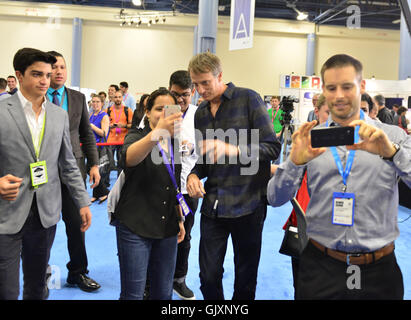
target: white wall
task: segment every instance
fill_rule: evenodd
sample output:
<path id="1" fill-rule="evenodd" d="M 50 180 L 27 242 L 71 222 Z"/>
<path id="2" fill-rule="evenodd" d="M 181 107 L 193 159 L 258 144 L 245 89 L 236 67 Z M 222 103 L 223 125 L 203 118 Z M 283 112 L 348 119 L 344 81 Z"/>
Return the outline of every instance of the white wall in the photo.
<path id="1" fill-rule="evenodd" d="M 148 27 L 143 25 L 139 28 L 121 27 L 114 19 L 119 9 L 78 6 L 58 6 L 62 18 L 59 29 L 52 29 L 47 25 L 49 5 L 43 4 L 5 1 L 0 3 L 0 29 L 3 35 L 0 53 L 0 76 L 4 77 L 13 73 L 12 60 L 15 53 L 19 48 L 30 46 L 45 50 L 53 49 L 62 53 L 65 57 L 70 71 L 71 65 L 72 20 L 75 16 L 83 19 L 83 30 L 81 86 L 98 90 L 107 90 L 109 84 L 124 81 L 129 83 L 131 93 L 150 92 L 160 86 L 168 86 L 169 75 L 175 70 L 186 69 L 193 52 L 193 31 L 198 19 L 197 15 L 182 15 L 166 19 L 168 23 Z M 396 80 L 398 76 L 399 46 L 399 31 L 370 29 L 352 30 L 340 27 L 322 27 L 316 30 L 313 23 L 266 19 L 255 19 L 254 48 L 237 51 L 228 51 L 229 17 L 218 17 L 217 52 L 223 63 L 223 77 L 226 82 L 231 81 L 237 85 L 252 88 L 262 95 L 279 94 L 279 75 L 292 73 L 305 74 L 306 46 L 307 33 L 315 32 L 317 36 L 315 70 L 318 75 L 323 62 L 333 54 L 342 52 L 354 55 L 364 63 L 364 77 L 369 78 L 374 75 L 378 79 Z M 36 13 L 37 17 L 25 17 L 28 9 Z M 70 72 L 67 84 L 70 84 Z"/>

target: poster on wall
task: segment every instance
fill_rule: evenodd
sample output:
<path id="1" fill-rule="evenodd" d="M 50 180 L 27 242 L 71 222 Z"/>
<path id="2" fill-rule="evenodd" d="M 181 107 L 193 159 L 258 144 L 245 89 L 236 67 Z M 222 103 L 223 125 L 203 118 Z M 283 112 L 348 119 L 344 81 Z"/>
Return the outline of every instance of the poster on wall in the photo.
<path id="1" fill-rule="evenodd" d="M 317 76 L 313 76 L 299 75 L 292 74 L 290 75 L 280 75 L 280 96 L 292 96 L 295 98 L 299 99 L 299 102 L 294 104 L 294 111 L 292 115 L 296 121 L 301 123 L 306 121 L 309 113 L 313 108 L 312 98 L 316 93 L 320 93 L 322 84 L 321 82 L 321 78 Z"/>
<path id="2" fill-rule="evenodd" d="M 245 49 L 253 47 L 253 36 L 254 22 L 255 0 L 231 0 L 230 27 L 229 50 L 238 50 Z"/>

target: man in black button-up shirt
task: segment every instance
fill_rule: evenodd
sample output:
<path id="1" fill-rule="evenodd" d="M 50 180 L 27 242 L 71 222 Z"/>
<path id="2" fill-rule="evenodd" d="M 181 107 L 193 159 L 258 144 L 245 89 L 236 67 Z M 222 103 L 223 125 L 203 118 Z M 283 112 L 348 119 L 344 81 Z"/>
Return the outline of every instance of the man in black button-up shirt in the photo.
<path id="1" fill-rule="evenodd" d="M 231 83 L 225 84 L 222 80 L 221 64 L 219 58 L 210 53 L 203 53 L 196 56 L 190 61 L 189 68 L 190 75 L 197 91 L 205 100 L 199 107 L 195 116 L 196 139 L 198 150 L 202 150 L 199 159 L 187 179 L 187 189 L 190 197 L 204 197 L 201 209 L 200 272 L 201 290 L 205 299 L 224 299 L 222 285 L 223 265 L 228 237 L 232 237 L 235 259 L 235 279 L 233 299 L 254 299 L 258 266 L 260 255 L 262 229 L 266 213 L 266 188 L 270 174 L 270 162 L 276 159 L 280 152 L 281 146 L 277 139 L 263 101 L 257 93 L 249 89 L 236 87 Z M 199 179 L 207 178 L 204 188 Z"/>

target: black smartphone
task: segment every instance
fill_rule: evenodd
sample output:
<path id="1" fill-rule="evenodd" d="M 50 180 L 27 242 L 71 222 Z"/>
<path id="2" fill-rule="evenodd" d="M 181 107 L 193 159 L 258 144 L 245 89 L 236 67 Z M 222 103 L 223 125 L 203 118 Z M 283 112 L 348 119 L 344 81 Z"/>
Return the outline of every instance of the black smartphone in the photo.
<path id="1" fill-rule="evenodd" d="M 320 128 L 311 130 L 311 146 L 314 148 L 325 147 L 346 145 L 350 145 L 354 144 L 354 127 L 346 126 L 348 127 L 340 127 Z"/>

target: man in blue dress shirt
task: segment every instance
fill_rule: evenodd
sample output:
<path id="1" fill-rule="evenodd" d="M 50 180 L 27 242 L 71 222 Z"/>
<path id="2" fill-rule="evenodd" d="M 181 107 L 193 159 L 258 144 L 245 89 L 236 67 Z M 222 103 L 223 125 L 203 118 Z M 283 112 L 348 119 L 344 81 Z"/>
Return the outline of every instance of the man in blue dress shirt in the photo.
<path id="1" fill-rule="evenodd" d="M 356 58 L 341 54 L 329 58 L 322 67 L 323 92 L 331 113 L 327 122 L 317 127 L 334 126 L 351 126 L 356 128 L 356 141 L 355 145 L 324 148 L 312 148 L 310 134 L 317 121 L 305 123 L 292 137 L 292 148 L 289 158 L 281 164 L 268 184 L 267 194 L 269 203 L 275 207 L 280 206 L 291 199 L 300 185 L 301 178 L 306 168 L 310 201 L 306 211 L 308 244 L 301 256 L 297 292 L 297 299 L 403 299 L 404 289 L 401 271 L 396 261 L 394 250 L 394 242 L 399 234 L 397 222 L 398 208 L 398 176 L 411 187 L 411 137 L 398 127 L 376 122 L 360 111 L 361 95 L 365 90 L 365 82 L 362 78 L 362 65 Z"/>

